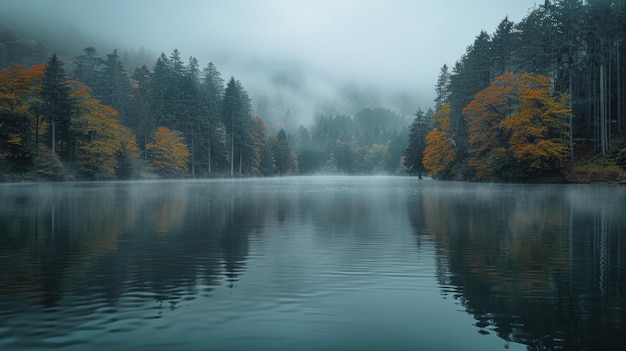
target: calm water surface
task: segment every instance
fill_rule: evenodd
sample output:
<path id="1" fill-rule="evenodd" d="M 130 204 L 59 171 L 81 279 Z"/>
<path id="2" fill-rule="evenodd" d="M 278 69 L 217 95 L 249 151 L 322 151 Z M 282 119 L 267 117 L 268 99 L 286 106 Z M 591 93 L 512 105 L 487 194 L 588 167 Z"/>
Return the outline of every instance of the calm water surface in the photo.
<path id="1" fill-rule="evenodd" d="M 0 184 L 0 350 L 140 350 L 555 350 L 621 350 L 626 329 L 626 187 L 603 185 L 518 185 L 455 183 L 397 177 L 305 177 L 249 180 L 233 180 L 39 184 Z"/>

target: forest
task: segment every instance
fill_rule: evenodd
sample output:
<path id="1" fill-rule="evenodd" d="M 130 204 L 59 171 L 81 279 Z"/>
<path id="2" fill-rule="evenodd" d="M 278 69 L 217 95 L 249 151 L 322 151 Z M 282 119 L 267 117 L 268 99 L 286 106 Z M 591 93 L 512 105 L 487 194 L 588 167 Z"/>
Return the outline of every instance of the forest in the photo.
<path id="1" fill-rule="evenodd" d="M 537 6 L 517 24 L 504 18 L 491 35 L 483 30 L 452 68 L 443 64 L 436 85 L 435 112 L 432 119 L 425 118 L 419 111 L 411 127 L 408 167 L 415 172 L 427 171 L 437 178 L 503 181 L 623 181 L 626 164 L 626 137 L 624 109 L 626 81 L 624 77 L 624 42 L 626 38 L 626 2 L 598 0 L 548 0 Z"/>
<path id="2" fill-rule="evenodd" d="M 245 86 L 236 78 L 224 79 L 213 62 L 201 68 L 196 57 L 183 58 L 178 50 L 157 57 L 150 63 L 127 68 L 117 50 L 101 55 L 95 47 L 86 47 L 75 57 L 59 57 L 42 43 L 22 37 L 0 26 L 0 180 L 138 179 L 155 177 L 182 178 L 311 174 L 427 174 L 439 179 L 491 181 L 623 181 L 626 164 L 624 45 L 626 38 L 626 5 L 624 1 L 587 0 L 547 0 L 530 11 L 518 24 L 504 18 L 492 34 L 482 31 L 453 66 L 442 65 L 435 87 L 436 96 L 433 108 L 418 108 L 412 121 L 386 107 L 364 108 L 353 115 L 315 115 L 312 124 L 292 130 L 267 125 L 266 119 L 276 120 L 276 116 L 257 116 Z"/>

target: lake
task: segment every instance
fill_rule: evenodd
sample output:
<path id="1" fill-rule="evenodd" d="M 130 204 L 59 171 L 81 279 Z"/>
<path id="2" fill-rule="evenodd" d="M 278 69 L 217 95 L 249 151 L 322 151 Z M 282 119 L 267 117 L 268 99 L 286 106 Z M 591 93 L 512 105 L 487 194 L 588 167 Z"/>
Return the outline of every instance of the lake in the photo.
<path id="1" fill-rule="evenodd" d="M 622 348 L 626 327 L 626 187 L 610 185 L 531 185 L 442 182 L 405 177 L 343 177 L 339 176 L 220 180 L 32 184 L 0 184 L 0 350 L 138 350 L 613 350 Z"/>

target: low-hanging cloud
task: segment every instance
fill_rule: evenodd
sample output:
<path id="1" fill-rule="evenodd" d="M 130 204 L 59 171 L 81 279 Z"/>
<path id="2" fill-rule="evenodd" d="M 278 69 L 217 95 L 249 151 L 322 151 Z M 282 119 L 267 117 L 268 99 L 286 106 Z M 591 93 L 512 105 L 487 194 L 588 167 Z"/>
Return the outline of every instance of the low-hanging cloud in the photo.
<path id="1" fill-rule="evenodd" d="M 444 63 L 452 66 L 482 29 L 492 33 L 505 16 L 516 22 L 522 19 L 535 4 L 535 0 L 488 0 L 476 1 L 454 0 L 425 1 L 417 0 L 216 0 L 212 1 L 196 0 L 162 1 L 158 0 L 119 0 L 97 1 L 69 0 L 42 1 L 38 0 L 7 0 L 0 3 L 0 21 L 17 23 L 41 33 L 63 26 L 73 26 L 85 37 L 129 49 L 144 48 L 150 52 L 161 53 L 179 49 L 184 57 L 195 56 L 203 66 L 213 61 L 225 77 L 235 76 L 247 89 L 253 99 L 278 100 L 306 123 L 315 112 L 354 113 L 354 100 L 345 94 L 362 94 L 363 103 L 398 109 L 409 116 L 418 108 L 426 109 L 432 106 L 434 87 L 439 69 Z"/>

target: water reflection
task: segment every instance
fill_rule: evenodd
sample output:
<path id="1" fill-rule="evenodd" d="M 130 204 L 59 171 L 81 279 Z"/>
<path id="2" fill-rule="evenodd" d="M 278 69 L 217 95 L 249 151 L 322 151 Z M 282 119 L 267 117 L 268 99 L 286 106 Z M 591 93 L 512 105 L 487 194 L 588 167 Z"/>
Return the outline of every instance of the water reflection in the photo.
<path id="1" fill-rule="evenodd" d="M 444 292 L 457 298 L 469 313 L 473 314 L 482 333 L 494 333 L 506 340 L 527 344 L 531 350 L 598 350 L 619 348 L 626 325 L 626 297 L 622 293 L 626 287 L 626 276 L 624 272 L 626 223 L 624 187 L 592 186 L 568 187 L 536 186 L 531 190 L 525 186 L 509 185 L 482 185 L 452 184 L 444 189 L 432 189 L 418 194 L 411 200 L 409 216 L 419 239 L 425 231 L 433 234 L 439 248 L 438 277 Z"/>
<path id="2" fill-rule="evenodd" d="M 126 184 L 58 184 L 3 187 L 0 214 L 0 263 L 0 314 L 12 334 L 27 335 L 32 330 L 46 331 L 57 337 L 75 331 L 93 311 L 117 312 L 128 307 L 157 303 L 156 310 L 139 318 L 159 318 L 161 308 L 176 309 L 180 304 L 198 294 L 209 295 L 215 286 L 223 284 L 233 287 L 246 268 L 245 264 L 248 253 L 248 234 L 261 226 L 264 206 L 236 195 L 222 196 L 228 186 L 209 184 L 205 187 L 195 187 L 188 183 L 161 183 L 130 186 Z M 66 328 L 41 325 L 39 315 L 16 315 L 11 313 L 20 307 L 25 311 L 54 311 L 65 317 Z M 68 306 L 68 301 L 88 297 L 94 301 L 82 302 L 82 308 L 59 311 L 55 306 Z M 3 339 L 7 330 L 0 328 L 0 335 Z"/>
<path id="3" fill-rule="evenodd" d="M 626 187 L 492 185 L 419 181 L 408 178 L 340 177 L 170 182 L 0 185 L 0 348 L 16 349 L 60 347 L 82 349 L 201 349 L 205 348 L 256 349 L 260 343 L 270 349 L 379 349 L 393 345 L 395 349 L 522 349 L 616 349 L 626 326 L 625 272 Z"/>

